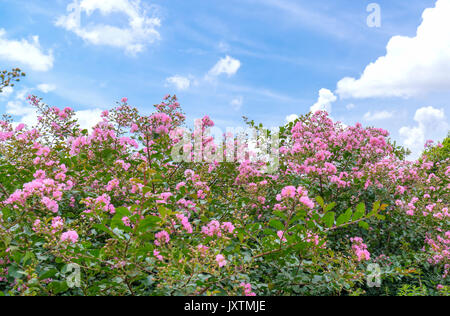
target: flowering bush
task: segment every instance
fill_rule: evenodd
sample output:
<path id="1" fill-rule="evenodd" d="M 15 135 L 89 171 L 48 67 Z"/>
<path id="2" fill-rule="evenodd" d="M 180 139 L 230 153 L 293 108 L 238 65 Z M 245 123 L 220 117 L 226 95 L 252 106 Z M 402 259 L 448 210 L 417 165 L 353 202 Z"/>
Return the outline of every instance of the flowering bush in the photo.
<path id="1" fill-rule="evenodd" d="M 449 227 L 448 196 L 450 171 L 449 157 L 431 160 L 426 153 L 416 162 L 404 161 L 405 151 L 391 142 L 385 130 L 358 125 L 347 127 L 332 121 L 325 112 L 306 115 L 280 128 L 278 170 L 267 174 L 267 161 L 261 157 L 222 162 L 215 160 L 204 162 L 203 155 L 217 152 L 224 146 L 206 133 L 214 124 L 207 116 L 196 123 L 201 127 L 188 133 L 201 142 L 182 142 L 185 117 L 175 96 L 166 96 L 151 115 L 143 116 L 124 99 L 112 110 L 103 112 L 101 121 L 91 131 L 79 129 L 73 109 L 50 107 L 33 95 L 29 99 L 39 113 L 37 126 L 31 127 L 14 123 L 7 117 L 0 121 L 0 293 L 7 295 L 226 295 L 397 294 L 405 284 L 426 286 L 430 294 L 441 294 L 448 283 L 450 234 Z M 370 265 L 377 265 L 382 287 L 370 287 L 367 283 Z M 183 161 L 173 160 L 173 150 L 181 146 L 189 153 Z M 231 143 L 238 149 L 243 144 L 234 136 Z M 246 122 L 259 131 L 265 131 L 264 127 Z"/>

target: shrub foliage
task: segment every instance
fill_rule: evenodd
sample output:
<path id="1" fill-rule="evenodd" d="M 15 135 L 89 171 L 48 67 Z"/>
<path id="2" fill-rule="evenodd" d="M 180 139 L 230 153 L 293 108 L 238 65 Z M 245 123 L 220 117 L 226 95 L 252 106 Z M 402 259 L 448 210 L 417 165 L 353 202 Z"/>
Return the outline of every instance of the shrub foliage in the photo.
<path id="1" fill-rule="evenodd" d="M 101 122 L 90 131 L 81 129 L 71 108 L 60 109 L 46 105 L 38 97 L 30 96 L 30 102 L 38 111 L 38 123 L 32 127 L 15 123 L 6 115 L 0 122 L 0 294 L 9 295 L 381 295 L 406 295 L 410 294 L 443 295 L 448 294 L 449 248 L 450 237 L 448 203 L 450 169 L 447 143 L 429 148 L 419 160 L 412 162 L 404 160 L 405 150 L 391 142 L 385 130 L 357 125 L 348 127 L 331 120 L 324 111 L 306 115 L 280 128 L 279 167 L 271 174 L 263 171 L 268 161 L 247 158 L 234 162 L 202 162 L 203 149 L 178 163 L 172 158 L 173 148 L 181 143 L 185 117 L 175 96 L 166 96 L 151 115 L 142 115 L 124 99 L 113 109 L 103 113 Z M 203 148 L 210 146 L 217 151 L 223 144 L 215 144 L 205 131 L 215 124 L 205 116 L 193 132 Z M 199 146 L 193 142 L 184 144 L 183 149 Z M 262 132 L 264 126 L 246 122 Z M 232 138 L 236 147 L 241 146 L 237 138 Z"/>

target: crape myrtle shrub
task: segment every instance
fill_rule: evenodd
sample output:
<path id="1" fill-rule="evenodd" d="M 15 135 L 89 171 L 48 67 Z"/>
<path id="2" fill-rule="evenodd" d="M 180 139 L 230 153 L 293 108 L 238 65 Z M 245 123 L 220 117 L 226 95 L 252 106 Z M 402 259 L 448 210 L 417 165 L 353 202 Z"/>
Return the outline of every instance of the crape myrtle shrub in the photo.
<path id="1" fill-rule="evenodd" d="M 0 294 L 9 295 L 382 295 L 448 295 L 449 249 L 450 236 L 448 206 L 449 176 L 448 141 L 429 148 L 417 162 L 404 161 L 405 151 L 391 142 L 385 130 L 358 125 L 347 127 L 333 122 L 324 111 L 306 115 L 280 129 L 279 168 L 271 174 L 263 172 L 266 161 L 256 159 L 233 162 L 200 162 L 204 151 L 193 151 L 190 161 L 175 162 L 171 153 L 183 137 L 180 129 L 185 119 L 175 96 L 166 96 L 151 115 L 143 116 L 124 99 L 112 110 L 103 112 L 101 121 L 91 131 L 79 129 L 73 109 L 50 107 L 34 96 L 29 96 L 30 103 L 38 109 L 38 124 L 33 127 L 13 123 L 6 115 L 0 122 Z M 204 130 L 215 124 L 205 115 L 193 133 L 204 147 L 220 148 Z M 182 146 L 187 150 L 197 145 L 193 142 Z M 236 137 L 232 142 L 240 149 L 242 145 Z M 264 127 L 247 122 L 260 130 Z"/>

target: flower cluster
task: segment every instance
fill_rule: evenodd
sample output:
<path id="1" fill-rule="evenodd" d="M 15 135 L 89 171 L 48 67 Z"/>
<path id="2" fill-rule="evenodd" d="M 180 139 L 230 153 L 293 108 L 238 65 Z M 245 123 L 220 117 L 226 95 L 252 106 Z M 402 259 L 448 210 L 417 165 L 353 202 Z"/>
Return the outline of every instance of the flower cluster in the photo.
<path id="1" fill-rule="evenodd" d="M 359 237 L 353 237 L 349 239 L 352 243 L 352 248 L 356 256 L 358 261 L 363 261 L 363 260 L 367 261 L 370 260 L 370 254 L 368 250 L 367 249 L 367 245 L 363 243 L 363 239 Z"/>
<path id="2" fill-rule="evenodd" d="M 362 294 L 367 288 L 358 286 L 365 280 L 364 262 L 376 263 L 389 269 L 400 280 L 424 277 L 430 293 L 441 295 L 448 285 L 450 232 L 449 219 L 450 159 L 448 155 L 449 142 L 429 146 L 417 162 L 404 160 L 406 151 L 389 140 L 387 131 L 358 124 L 347 126 L 333 120 L 324 112 L 310 113 L 280 128 L 278 169 L 271 171 L 269 160 L 246 143 L 239 134 L 228 133 L 221 143 L 208 133 L 215 123 L 207 115 L 196 121 L 194 130 L 183 129 L 185 119 L 176 96 L 167 96 L 156 105 L 154 112 L 143 115 L 124 98 L 113 109 L 103 112 L 99 123 L 89 130 L 80 129 L 73 109 L 50 107 L 33 95 L 28 99 L 38 113 L 37 125 L 16 124 L 6 117 L 0 121 L 0 294 L 15 295 L 272 295 Z M 80 266 L 82 288 L 68 288 L 65 277 L 70 263 Z M 183 147 L 189 159 L 178 161 L 172 155 L 177 146 Z M 222 162 L 216 154 L 221 152 L 238 159 Z M 268 131 L 262 126 L 246 121 L 263 135 Z M 391 293 L 397 293 L 401 286 L 388 281 Z M 349 240 L 353 255 L 348 257 Z"/>

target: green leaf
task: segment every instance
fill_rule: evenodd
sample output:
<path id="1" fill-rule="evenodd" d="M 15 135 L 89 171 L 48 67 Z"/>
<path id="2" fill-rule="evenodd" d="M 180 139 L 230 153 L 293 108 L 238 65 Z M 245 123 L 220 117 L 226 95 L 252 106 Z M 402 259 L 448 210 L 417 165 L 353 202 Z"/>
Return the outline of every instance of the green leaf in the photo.
<path id="1" fill-rule="evenodd" d="M 359 227 L 364 228 L 362 229 L 368 230 L 369 228 L 369 224 L 367 222 L 363 221 L 359 222 Z"/>
<path id="2" fill-rule="evenodd" d="M 316 200 L 321 207 L 324 208 L 324 201 L 322 197 L 318 196 L 317 195 Z"/>
<path id="3" fill-rule="evenodd" d="M 329 212 L 331 210 L 336 206 L 336 202 L 331 202 L 333 203 L 328 204 L 324 209 L 325 212 Z"/>
<path id="4" fill-rule="evenodd" d="M 23 258 L 23 265 L 28 265 L 35 257 L 35 255 L 31 252 L 29 251 L 28 250 Z"/>
<path id="5" fill-rule="evenodd" d="M 58 294 L 68 290 L 68 286 L 66 282 L 67 281 L 54 281 L 49 284 L 49 288 L 53 291 L 54 294 Z"/>
<path id="6" fill-rule="evenodd" d="M 287 219 L 286 214 L 280 211 L 277 210 L 273 212 L 274 214 L 275 215 L 281 218 L 286 220 Z"/>
<path id="7" fill-rule="evenodd" d="M 365 204 L 363 203 L 361 203 L 357 205 L 356 210 L 353 216 L 353 219 L 351 220 L 355 221 L 360 219 L 364 217 L 365 213 Z"/>
<path id="8" fill-rule="evenodd" d="M 127 208 L 123 207 L 120 207 L 116 209 L 116 213 L 114 217 L 112 218 L 111 223 L 111 227 L 114 232 L 116 228 L 117 228 L 127 232 L 131 232 L 131 228 L 125 225 L 122 221 L 123 217 L 130 217 L 131 213 Z"/>
<path id="9" fill-rule="evenodd" d="M 326 214 L 322 219 L 324 223 L 327 228 L 331 228 L 333 226 L 335 218 L 335 214 L 334 212 L 330 212 Z"/>
<path id="10" fill-rule="evenodd" d="M 352 217 L 353 213 L 350 207 L 347 211 L 339 216 L 336 221 L 336 225 L 339 226 L 344 224 L 350 221 Z"/>
<path id="11" fill-rule="evenodd" d="M 125 207 L 120 207 L 115 209 L 116 212 L 115 217 L 120 217 L 120 219 L 124 217 L 128 217 L 131 216 L 131 212 Z"/>
<path id="12" fill-rule="evenodd" d="M 102 231 L 108 234 L 112 237 L 116 237 L 116 235 L 114 235 L 114 234 L 109 228 L 102 224 L 94 224 L 92 227 L 99 231 Z"/>
<path id="13" fill-rule="evenodd" d="M 160 207 L 159 205 L 158 210 L 161 216 L 161 218 L 165 219 L 166 217 L 171 215 L 172 213 L 173 212 L 169 209 L 165 207 L 161 206 Z"/>
<path id="14" fill-rule="evenodd" d="M 49 270 L 48 270 L 44 272 L 41 275 L 40 273 L 39 279 L 42 280 L 54 277 L 58 271 L 58 270 L 54 268 Z"/>
<path id="15" fill-rule="evenodd" d="M 145 231 L 149 228 L 154 226 L 161 221 L 161 218 L 160 218 L 156 216 L 146 216 L 144 220 L 140 221 L 139 224 L 138 231 L 141 232 Z"/>
<path id="16" fill-rule="evenodd" d="M 375 213 L 378 211 L 381 205 L 381 202 L 380 201 L 376 201 L 373 205 L 373 207 L 372 212 Z"/>
<path id="17" fill-rule="evenodd" d="M 281 221 L 274 219 L 272 219 L 269 223 L 270 226 L 278 230 L 284 230 L 285 228 L 283 224 L 282 225 Z"/>
<path id="18" fill-rule="evenodd" d="M 276 235 L 276 233 L 271 229 L 265 229 L 263 232 L 264 234 L 269 235 Z"/>

